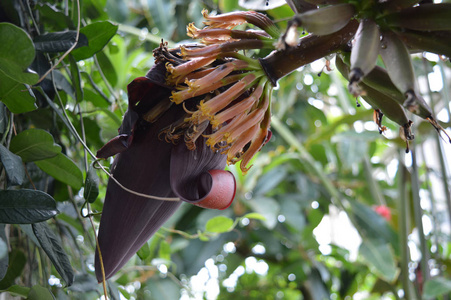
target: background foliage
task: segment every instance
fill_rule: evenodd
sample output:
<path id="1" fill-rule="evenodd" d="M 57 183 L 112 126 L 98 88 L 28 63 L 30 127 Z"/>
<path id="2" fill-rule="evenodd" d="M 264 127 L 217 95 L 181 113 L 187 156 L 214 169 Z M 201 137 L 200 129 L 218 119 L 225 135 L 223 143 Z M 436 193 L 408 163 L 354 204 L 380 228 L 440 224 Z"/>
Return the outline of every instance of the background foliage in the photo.
<path id="1" fill-rule="evenodd" d="M 449 148 L 429 125 L 413 116 L 416 137 L 407 156 L 395 124 L 387 121 L 388 131 L 381 136 L 372 120 L 372 112 L 365 103 L 359 109 L 345 87 L 346 82 L 336 70 L 321 72 L 326 61 L 322 60 L 302 68 L 280 81 L 275 97 L 272 140 L 265 146 L 245 177 L 232 165 L 238 184 L 236 200 L 226 211 L 206 210 L 185 204 L 165 225 L 107 285 L 110 299 L 350 299 L 399 299 L 408 294 L 415 298 L 444 298 L 451 291 L 450 228 L 451 205 L 449 183 Z M 0 288 L 6 295 L 34 299 L 98 299 L 104 291 L 93 275 L 95 233 L 108 176 L 92 167 L 93 153 L 116 134 L 127 105 L 126 85 L 135 77 L 143 76 L 153 64 L 152 50 L 163 39 L 173 45 L 187 41 L 185 27 L 190 21 L 201 27 L 203 8 L 225 12 L 241 9 L 264 9 L 282 30 L 293 14 L 290 8 L 275 1 L 266 6 L 264 1 L 184 0 L 82 0 L 79 12 L 76 1 L 25 1 L 1 0 L 0 7 L 0 154 L 2 164 L 0 200 Z M 414 64 L 423 93 L 446 128 L 450 125 L 449 90 L 451 86 L 450 63 L 432 54 L 415 55 Z M 74 50 L 64 56 L 77 40 Z M 53 73 L 45 74 L 54 65 Z"/>

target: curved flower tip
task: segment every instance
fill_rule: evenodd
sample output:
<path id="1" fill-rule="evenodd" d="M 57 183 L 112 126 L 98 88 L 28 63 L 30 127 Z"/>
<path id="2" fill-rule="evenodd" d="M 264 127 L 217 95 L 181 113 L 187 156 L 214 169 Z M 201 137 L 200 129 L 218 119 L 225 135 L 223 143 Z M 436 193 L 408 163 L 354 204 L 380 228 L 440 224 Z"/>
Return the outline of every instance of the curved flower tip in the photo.
<path id="1" fill-rule="evenodd" d="M 199 185 L 203 185 L 201 188 L 209 191 L 207 195 L 198 202 L 193 203 L 190 201 L 186 201 L 200 207 L 211 209 L 216 209 L 223 210 L 229 207 L 232 203 L 234 199 L 236 191 L 236 182 L 235 178 L 231 172 L 222 170 L 211 170 L 206 173 L 202 174 L 199 180 Z"/>
<path id="2" fill-rule="evenodd" d="M 108 142 L 100 149 L 98 150 L 96 154 L 97 158 L 107 158 L 122 152 L 128 149 L 129 145 L 131 144 L 132 136 L 127 134 L 120 134 L 112 139 Z"/>

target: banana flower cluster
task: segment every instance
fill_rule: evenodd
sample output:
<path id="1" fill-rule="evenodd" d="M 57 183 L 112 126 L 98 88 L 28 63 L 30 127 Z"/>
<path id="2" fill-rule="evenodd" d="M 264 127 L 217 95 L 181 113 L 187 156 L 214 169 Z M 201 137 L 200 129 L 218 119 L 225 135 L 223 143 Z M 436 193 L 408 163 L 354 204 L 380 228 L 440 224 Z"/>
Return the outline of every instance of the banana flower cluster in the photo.
<path id="1" fill-rule="evenodd" d="M 241 162 L 240 167 L 243 172 L 247 171 L 252 158 L 270 138 L 270 114 L 272 85 L 265 75 L 259 61 L 238 53 L 239 50 L 273 48 L 278 36 L 277 28 L 266 16 L 253 12 L 239 12 L 222 15 L 210 16 L 204 11 L 206 29 L 198 29 L 192 23 L 188 28 L 188 35 L 200 40 L 202 44 L 170 49 L 163 42 L 154 50 L 155 64 L 145 77 L 136 78 L 128 86 L 129 106 L 119 130 L 119 134 L 98 151 L 97 156 L 101 159 L 116 155 L 111 169 L 112 177 L 109 181 L 101 219 L 98 237 L 100 252 L 96 252 L 96 275 L 99 282 L 112 276 L 125 264 L 180 206 L 180 200 L 206 208 L 225 209 L 232 203 L 235 193 L 235 180 L 232 174 L 224 169 L 226 165 Z M 264 30 L 236 30 L 232 28 L 246 22 L 250 23 Z"/>

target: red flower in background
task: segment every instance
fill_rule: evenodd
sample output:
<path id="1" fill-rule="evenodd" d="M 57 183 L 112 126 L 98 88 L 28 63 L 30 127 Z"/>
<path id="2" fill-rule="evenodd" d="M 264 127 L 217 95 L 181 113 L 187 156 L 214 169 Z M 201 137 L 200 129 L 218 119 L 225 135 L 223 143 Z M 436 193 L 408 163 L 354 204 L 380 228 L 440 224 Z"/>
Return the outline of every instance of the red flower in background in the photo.
<path id="1" fill-rule="evenodd" d="M 387 206 L 383 205 L 378 205 L 380 206 L 375 206 L 373 207 L 374 211 L 380 215 L 380 216 L 384 217 L 387 221 L 391 221 L 391 212 L 389 208 Z"/>

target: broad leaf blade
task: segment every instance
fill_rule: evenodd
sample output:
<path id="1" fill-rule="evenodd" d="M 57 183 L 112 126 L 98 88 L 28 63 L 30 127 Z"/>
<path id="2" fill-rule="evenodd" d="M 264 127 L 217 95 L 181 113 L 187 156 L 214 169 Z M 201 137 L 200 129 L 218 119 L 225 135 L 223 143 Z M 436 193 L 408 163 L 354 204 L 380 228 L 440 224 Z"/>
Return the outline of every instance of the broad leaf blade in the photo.
<path id="1" fill-rule="evenodd" d="M 53 217 L 58 213 L 55 200 L 49 195 L 41 191 L 22 189 L 20 190 L 6 190 L 0 191 L 0 223 L 9 224 L 27 224 L 41 222 Z"/>
<path id="2" fill-rule="evenodd" d="M 9 256 L 9 261 L 8 268 L 6 274 L 2 280 L 0 282 L 0 290 L 3 290 L 9 287 L 14 284 L 15 279 L 22 274 L 23 270 L 24 267 L 26 263 L 26 259 L 25 255 L 22 251 L 18 250 L 12 250 L 12 251 Z"/>
<path id="3" fill-rule="evenodd" d="M 36 164 L 40 169 L 56 179 L 72 187 L 77 190 L 79 190 L 83 183 L 83 177 L 82 173 L 78 167 L 73 161 L 63 154 L 60 153 L 56 156 L 48 159 L 36 161 Z"/>
<path id="4" fill-rule="evenodd" d="M 74 278 L 74 274 L 69 259 L 56 236 L 53 232 L 47 225 L 44 221 L 40 223 L 36 223 L 32 225 L 35 234 L 41 246 L 48 256 L 57 271 L 61 276 L 68 286 L 72 285 Z"/>
<path id="5" fill-rule="evenodd" d="M 36 73 L 25 72 L 33 61 L 35 56 L 35 51 L 32 40 L 24 30 L 10 23 L 0 23 L 0 70 L 12 79 L 20 83 L 34 84 L 38 81 L 39 77 Z"/>
<path id="6" fill-rule="evenodd" d="M 76 31 L 65 31 L 61 32 L 53 32 L 37 36 L 34 40 L 33 39 L 35 48 L 39 51 L 51 53 L 60 52 L 64 52 L 71 48 L 74 44 L 76 40 Z M 75 49 L 84 46 L 88 46 L 88 39 L 84 34 L 80 33 Z"/>
<path id="7" fill-rule="evenodd" d="M 50 290 L 42 286 L 38 285 L 34 285 L 30 290 L 27 297 L 27 300 L 46 300 L 55 299 L 54 295 L 50 292 Z"/>
<path id="8" fill-rule="evenodd" d="M 17 81 L 12 79 L 0 70 L 0 99 L 8 108 L 12 112 L 17 114 L 32 111 L 36 109 L 37 107 L 35 103 L 36 98 L 33 93 L 29 90 L 27 86 Z"/>
<path id="9" fill-rule="evenodd" d="M 447 294 L 451 292 L 451 280 L 441 277 L 436 277 L 426 281 L 424 285 L 423 298 L 426 299 L 432 299 L 442 295 Z"/>
<path id="10" fill-rule="evenodd" d="M 22 161 L 22 159 L 18 156 L 9 151 L 7 148 L 0 144 L 0 159 L 5 169 L 6 174 L 8 179 L 8 183 L 11 185 L 22 185 L 25 174 L 25 170 Z"/>
<path id="11" fill-rule="evenodd" d="M 61 152 L 61 147 L 55 143 L 52 135 L 46 131 L 41 129 L 29 129 L 20 133 L 12 139 L 10 147 L 10 151 L 21 157 L 24 162 L 36 161 L 53 157 Z"/>
<path id="12" fill-rule="evenodd" d="M 91 57 L 96 53 L 102 50 L 105 46 L 116 33 L 119 26 L 113 24 L 108 21 L 103 21 L 90 24 L 82 28 L 80 31 L 82 33 L 88 38 L 89 46 L 85 46 L 75 50 L 71 53 L 77 61 Z"/>
<path id="13" fill-rule="evenodd" d="M 399 272 L 398 268 L 397 268 L 393 252 L 391 248 L 388 243 L 383 243 L 379 240 L 370 239 L 363 241 L 360 247 L 359 252 L 363 257 L 372 270 L 382 278 L 388 282 L 394 282 L 398 276 Z"/>

